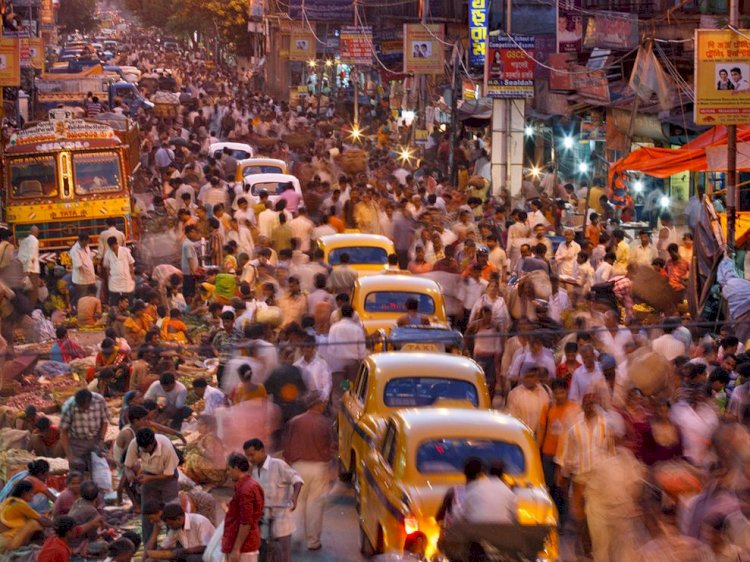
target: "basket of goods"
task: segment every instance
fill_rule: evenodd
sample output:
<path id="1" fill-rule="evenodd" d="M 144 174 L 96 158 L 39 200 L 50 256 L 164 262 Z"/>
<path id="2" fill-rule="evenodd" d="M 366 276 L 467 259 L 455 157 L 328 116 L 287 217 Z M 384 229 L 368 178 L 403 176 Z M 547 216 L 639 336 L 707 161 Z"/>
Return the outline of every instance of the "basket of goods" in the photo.
<path id="1" fill-rule="evenodd" d="M 643 394 L 647 396 L 652 396 L 656 394 L 666 386 L 668 382 L 667 378 L 670 371 L 668 362 L 662 355 L 653 352 L 644 348 L 639 348 L 628 356 L 627 365 L 628 373 L 630 377 L 633 387 L 640 389 Z"/>
<path id="2" fill-rule="evenodd" d="M 282 136 L 282 141 L 289 145 L 290 148 L 298 150 L 306 148 L 310 143 L 312 135 L 301 132 L 292 132 Z"/>
<path id="3" fill-rule="evenodd" d="M 633 306 L 633 316 L 642 322 L 647 321 L 650 316 L 656 312 L 654 308 L 645 303 L 638 303 Z"/>
<path id="4" fill-rule="evenodd" d="M 368 155 L 366 151 L 362 149 L 355 149 L 346 150 L 337 157 L 336 161 L 340 168 L 347 174 L 351 175 L 366 172 L 368 165 Z"/>
<path id="5" fill-rule="evenodd" d="M 178 117 L 180 106 L 180 99 L 179 94 L 171 92 L 161 91 L 157 91 L 152 97 L 152 101 L 154 104 L 154 115 L 158 117 Z"/>
<path id="6" fill-rule="evenodd" d="M 255 140 L 255 144 L 259 151 L 268 151 L 272 150 L 275 145 L 278 141 L 278 139 L 267 137 L 257 137 Z"/>

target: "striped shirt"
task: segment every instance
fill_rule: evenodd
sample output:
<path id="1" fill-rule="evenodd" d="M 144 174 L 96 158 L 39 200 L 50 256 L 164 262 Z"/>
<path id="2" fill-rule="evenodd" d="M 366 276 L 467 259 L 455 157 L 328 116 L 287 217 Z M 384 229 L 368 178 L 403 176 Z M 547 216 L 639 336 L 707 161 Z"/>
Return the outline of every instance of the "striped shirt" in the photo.
<path id="1" fill-rule="evenodd" d="M 560 465 L 563 476 L 582 476 L 592 470 L 598 462 L 609 457 L 614 454 L 614 439 L 605 419 L 601 414 L 597 414 L 593 419 L 589 420 L 582 414 L 563 437 L 555 462 Z"/>

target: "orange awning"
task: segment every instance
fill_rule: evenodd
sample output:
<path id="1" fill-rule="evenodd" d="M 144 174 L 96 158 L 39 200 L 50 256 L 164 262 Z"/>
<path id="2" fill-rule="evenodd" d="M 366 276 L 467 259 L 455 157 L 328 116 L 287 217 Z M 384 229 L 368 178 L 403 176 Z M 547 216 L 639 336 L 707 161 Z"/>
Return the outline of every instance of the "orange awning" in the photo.
<path id="1" fill-rule="evenodd" d="M 636 150 L 616 162 L 610 167 L 609 176 L 611 186 L 615 174 L 627 171 L 637 171 L 657 178 L 666 178 L 681 172 L 690 171 L 702 172 L 710 171 L 706 156 L 706 147 L 726 146 L 727 142 L 726 126 L 715 126 L 679 149 L 651 148 L 647 147 Z M 737 127 L 737 142 L 750 141 L 750 124 Z"/>
<path id="2" fill-rule="evenodd" d="M 738 248 L 744 245 L 750 238 L 750 212 L 736 212 L 735 239 L 735 244 Z M 727 238 L 727 218 L 726 213 L 717 213 L 725 239 Z"/>

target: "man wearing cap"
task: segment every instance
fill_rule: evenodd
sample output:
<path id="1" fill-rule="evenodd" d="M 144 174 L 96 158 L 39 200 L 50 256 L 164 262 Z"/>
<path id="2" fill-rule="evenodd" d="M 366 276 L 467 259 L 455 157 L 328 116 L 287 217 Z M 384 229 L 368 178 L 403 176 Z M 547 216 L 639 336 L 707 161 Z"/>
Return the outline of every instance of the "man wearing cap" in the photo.
<path id="1" fill-rule="evenodd" d="M 174 560 L 182 562 L 201 562 L 203 552 L 210 541 L 215 531 L 214 525 L 205 517 L 196 513 L 185 513 L 183 509 L 179 503 L 170 503 L 165 505 L 161 513 L 161 520 L 154 525 L 154 530 L 149 542 L 155 543 L 163 523 L 167 528 L 166 538 L 162 541 L 160 548 L 156 549 L 154 544 L 147 544 L 145 550 L 146 556 L 153 558 L 165 560 Z"/>
<path id="2" fill-rule="evenodd" d="M 297 472 L 304 482 L 298 501 L 299 506 L 298 513 L 303 522 L 308 551 L 321 549 L 321 537 L 325 496 L 329 488 L 330 464 L 335 446 L 332 430 L 332 420 L 325 415 L 328 398 L 316 392 L 311 392 L 307 400 L 307 411 L 291 419 L 287 425 L 283 447 L 285 460 Z"/>

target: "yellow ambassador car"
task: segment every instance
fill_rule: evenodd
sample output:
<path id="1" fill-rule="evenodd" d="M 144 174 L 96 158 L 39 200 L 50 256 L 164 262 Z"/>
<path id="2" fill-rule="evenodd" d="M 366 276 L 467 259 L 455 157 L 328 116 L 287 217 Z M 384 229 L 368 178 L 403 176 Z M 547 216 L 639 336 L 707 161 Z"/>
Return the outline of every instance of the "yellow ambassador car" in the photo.
<path id="1" fill-rule="evenodd" d="M 472 409 L 487 409 L 492 406 L 483 371 L 476 362 L 463 356 L 432 353 L 402 352 L 373 353 L 363 360 L 353 385 L 342 395 L 341 408 L 338 415 L 338 448 L 342 475 L 352 477 L 356 494 L 359 490 L 361 465 L 376 436 L 381 435 L 388 415 L 401 408 L 430 407 L 445 401 L 453 401 L 457 405 Z"/>
<path id="2" fill-rule="evenodd" d="M 381 330 L 389 330 L 395 326 L 398 319 L 406 313 L 406 302 L 408 298 L 415 298 L 418 302 L 418 313 L 429 320 L 430 325 L 447 328 L 449 324 L 444 298 L 441 287 L 436 281 L 418 276 L 394 274 L 360 277 L 355 283 L 351 302 L 361 321 L 368 335 Z"/>
<path id="3" fill-rule="evenodd" d="M 278 174 L 288 174 L 286 162 L 282 160 L 270 158 L 249 158 L 238 161 L 236 170 L 235 181 L 241 184 L 246 176 L 257 174 L 265 174 L 269 173 Z"/>
<path id="4" fill-rule="evenodd" d="M 365 458 L 360 486 L 360 548 L 367 555 L 402 549 L 406 535 L 418 530 L 424 532 L 428 540 L 427 557 L 438 554 L 437 542 L 441 531 L 435 517 L 447 491 L 453 486 L 466 484 L 463 469 L 465 461 L 471 456 L 477 456 L 488 462 L 500 459 L 505 464 L 506 480 L 518 498 L 518 524 L 522 526 L 540 526 L 546 528 L 545 550 L 536 554 L 538 560 L 556 560 L 558 552 L 557 511 L 546 489 L 538 450 L 530 430 L 516 418 L 493 410 L 475 410 L 437 407 L 424 409 L 406 409 L 396 412 L 387 421 L 381 437 L 373 444 Z"/>
<path id="5" fill-rule="evenodd" d="M 319 247 L 323 252 L 325 262 L 335 268 L 341 265 L 341 255 L 345 253 L 349 255 L 349 267 L 360 276 L 381 273 L 386 269 L 388 255 L 396 253 L 393 243 L 389 238 L 381 235 L 357 233 L 340 233 L 321 237 L 318 242 Z"/>

